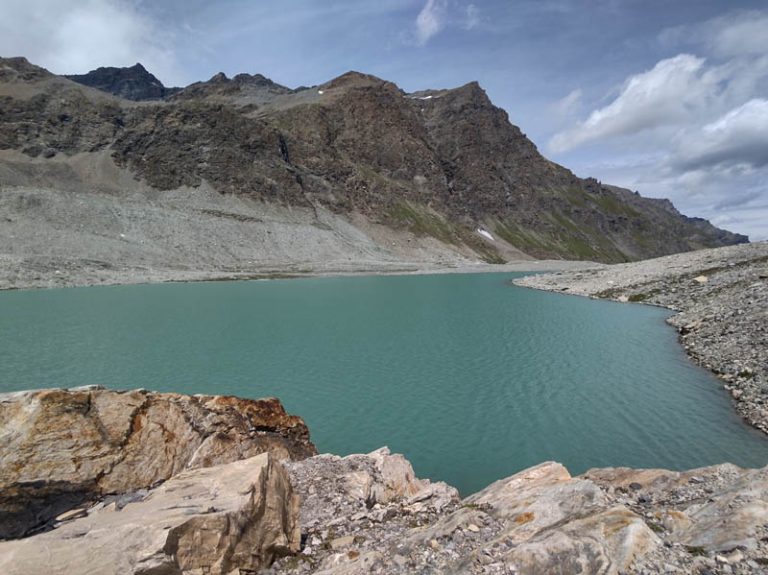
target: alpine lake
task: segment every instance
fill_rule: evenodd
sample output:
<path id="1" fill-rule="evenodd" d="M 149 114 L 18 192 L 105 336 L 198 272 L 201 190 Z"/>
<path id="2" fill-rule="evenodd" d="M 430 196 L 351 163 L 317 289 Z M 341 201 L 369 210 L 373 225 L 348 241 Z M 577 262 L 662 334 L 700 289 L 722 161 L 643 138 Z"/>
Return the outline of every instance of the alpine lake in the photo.
<path id="1" fill-rule="evenodd" d="M 512 287 L 510 280 L 522 274 L 490 273 L 405 276 L 362 276 L 259 281 L 186 283 L 0 292 L 0 392 L 97 384 L 112 388 L 280 398 L 288 411 L 304 418 L 320 452 L 344 454 L 368 452 L 385 445 L 409 458 L 419 476 L 446 481 L 466 495 L 517 471 L 546 460 L 562 461 L 574 475 L 591 467 L 622 466 L 685 469 L 729 461 L 741 466 L 756 467 L 768 464 L 768 440 L 739 419 L 718 379 L 686 358 L 673 329 L 664 323 L 670 312 L 650 306 L 612 303 Z"/>

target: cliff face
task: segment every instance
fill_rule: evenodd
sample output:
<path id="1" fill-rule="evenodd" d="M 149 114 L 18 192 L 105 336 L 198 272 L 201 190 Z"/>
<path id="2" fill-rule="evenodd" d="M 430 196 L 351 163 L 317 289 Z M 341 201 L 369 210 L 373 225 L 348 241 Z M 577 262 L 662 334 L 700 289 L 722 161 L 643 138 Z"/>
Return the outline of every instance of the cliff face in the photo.
<path id="1" fill-rule="evenodd" d="M 290 90 L 261 76 L 239 75 L 231 80 L 222 74 L 171 95 L 156 90 L 165 101 L 136 105 L 56 77 L 17 58 L 0 61 L 0 150 L 20 150 L 29 157 L 67 158 L 80 154 L 109 153 L 114 163 L 159 191 L 207 185 L 221 193 L 312 209 L 323 208 L 340 215 L 361 214 L 371 223 L 437 240 L 452 249 L 470 251 L 487 261 L 499 262 L 514 248 L 533 256 L 617 262 L 748 241 L 746 237 L 717 229 L 704 221 L 683 217 L 671 205 L 580 177 L 546 159 L 475 82 L 456 89 L 405 94 L 394 84 L 353 71 L 318 87 Z M 118 72 L 92 72 L 87 83 L 113 93 L 139 98 L 140 91 L 115 87 L 126 78 L 147 78 L 144 70 L 135 67 Z M 478 233 L 477 228 L 491 232 L 492 240 Z"/>
<path id="2" fill-rule="evenodd" d="M 249 400 L 220 396 L 188 396 L 134 391 L 122 393 L 95 388 L 76 390 L 48 390 L 0 395 L 0 515 L 0 538 L 18 537 L 44 525 L 64 510 L 108 494 L 124 494 L 147 488 L 166 480 L 183 470 L 207 467 L 270 452 L 278 459 L 300 459 L 317 453 L 302 418 L 287 414 L 277 399 Z"/>

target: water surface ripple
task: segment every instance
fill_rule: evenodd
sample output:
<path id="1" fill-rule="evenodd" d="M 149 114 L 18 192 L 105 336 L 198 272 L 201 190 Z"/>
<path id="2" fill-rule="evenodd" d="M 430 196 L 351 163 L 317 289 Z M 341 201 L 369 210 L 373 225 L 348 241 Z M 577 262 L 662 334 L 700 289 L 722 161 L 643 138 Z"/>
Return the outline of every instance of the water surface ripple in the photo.
<path id="1" fill-rule="evenodd" d="M 259 282 L 172 284 L 8 292 L 0 294 L 0 391 L 88 384 L 192 393 L 233 394 L 248 397 L 278 396 L 290 411 L 305 417 L 319 450 L 343 454 L 369 451 L 385 444 L 411 459 L 419 475 L 446 480 L 466 493 L 548 458 L 565 463 L 574 474 L 595 466 L 687 468 L 728 461 L 748 467 L 768 464 L 768 440 L 738 419 L 717 379 L 687 360 L 662 309 L 577 298 L 512 287 L 506 283 L 517 274 L 454 275 L 324 278 Z"/>

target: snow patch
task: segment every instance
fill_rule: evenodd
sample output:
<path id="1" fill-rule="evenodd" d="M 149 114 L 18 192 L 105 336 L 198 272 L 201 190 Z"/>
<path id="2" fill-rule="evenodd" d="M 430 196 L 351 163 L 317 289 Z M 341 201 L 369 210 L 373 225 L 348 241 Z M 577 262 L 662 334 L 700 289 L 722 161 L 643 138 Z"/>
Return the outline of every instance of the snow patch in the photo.
<path id="1" fill-rule="evenodd" d="M 322 90 L 318 90 L 318 94 L 321 95 L 323 95 L 324 91 Z"/>
<path id="2" fill-rule="evenodd" d="M 477 232 L 484 237 L 492 241 L 495 241 L 494 237 L 487 231 L 480 228 L 479 229 L 478 227 Z"/>

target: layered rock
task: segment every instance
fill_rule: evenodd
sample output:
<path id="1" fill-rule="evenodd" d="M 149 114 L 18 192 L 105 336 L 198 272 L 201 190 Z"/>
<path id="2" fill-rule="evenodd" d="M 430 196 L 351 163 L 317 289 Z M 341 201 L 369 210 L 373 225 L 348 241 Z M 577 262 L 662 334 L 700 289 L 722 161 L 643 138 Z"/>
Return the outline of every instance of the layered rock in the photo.
<path id="1" fill-rule="evenodd" d="M 67 509 L 108 494 L 123 494 L 150 487 L 188 469 L 207 467 L 269 452 L 279 459 L 300 459 L 317 453 L 302 418 L 287 414 L 277 399 L 249 400 L 223 396 L 193 396 L 137 391 L 119 392 L 93 387 L 69 390 L 56 389 L 0 395 L 0 508 L 0 538 L 18 537 L 42 526 Z"/>
<path id="2" fill-rule="evenodd" d="M 43 572 L 49 575 L 99 574 L 144 575 L 200 573 L 219 575 L 234 573 L 252 573 L 271 564 L 274 559 L 299 550 L 298 503 L 285 472 L 271 454 L 266 454 L 209 468 L 183 471 L 139 500 L 130 502 L 118 508 L 114 502 L 92 508 L 85 517 L 66 522 L 55 530 L 22 540 L 0 542 L 0 572 L 6 575 L 26 575 Z"/>

